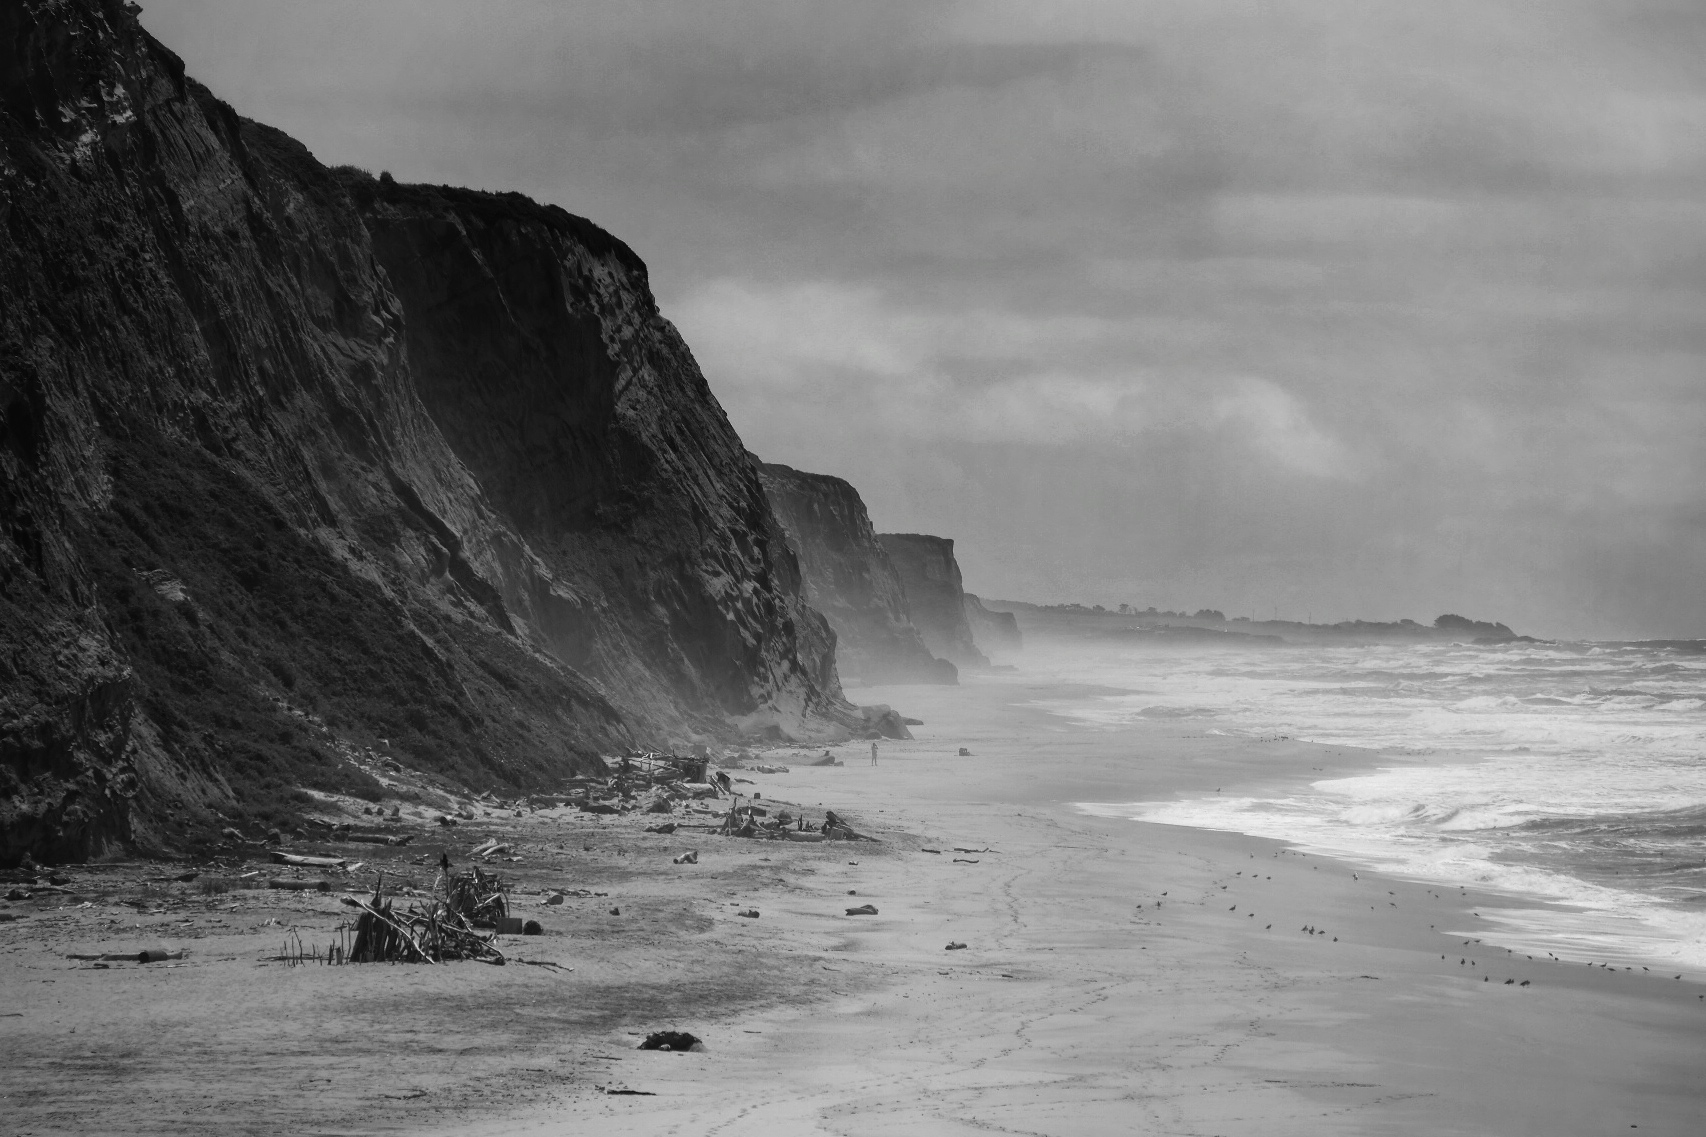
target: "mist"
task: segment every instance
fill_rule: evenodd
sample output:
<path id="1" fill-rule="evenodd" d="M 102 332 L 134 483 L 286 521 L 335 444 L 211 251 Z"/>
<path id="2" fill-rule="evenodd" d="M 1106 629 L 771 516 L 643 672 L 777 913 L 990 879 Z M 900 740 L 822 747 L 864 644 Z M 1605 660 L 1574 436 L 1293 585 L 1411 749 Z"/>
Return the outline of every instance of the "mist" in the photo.
<path id="1" fill-rule="evenodd" d="M 400 179 L 518 190 L 597 221 L 646 258 L 654 288 L 749 447 L 766 459 L 845 477 L 860 488 L 878 528 L 954 537 L 968 588 L 991 597 L 1197 609 L 1297 619 L 1430 619 L 1445 611 L 1506 622 L 1525 634 L 1609 637 L 1706 635 L 1706 321 L 1706 17 L 1695 5 L 1632 2 L 1388 3 L 823 4 L 331 3 L 256 5 L 150 0 L 142 21 L 239 113 L 282 127 L 327 161 L 388 170 Z"/>

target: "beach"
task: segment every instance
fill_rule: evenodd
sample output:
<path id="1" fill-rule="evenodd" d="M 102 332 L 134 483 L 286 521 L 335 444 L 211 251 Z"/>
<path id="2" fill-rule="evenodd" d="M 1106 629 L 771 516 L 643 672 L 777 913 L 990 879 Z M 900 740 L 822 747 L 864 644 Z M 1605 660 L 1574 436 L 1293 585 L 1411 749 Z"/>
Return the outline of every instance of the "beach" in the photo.
<path id="1" fill-rule="evenodd" d="M 1156 799 L 1366 769 L 1372 756 L 1350 748 L 1203 735 L 1173 722 L 1088 730 L 1036 705 L 1083 692 L 972 677 L 959 687 L 855 690 L 859 702 L 888 702 L 925 721 L 910 742 L 883 742 L 874 769 L 865 742 L 834 748 L 845 765 L 743 775 L 764 799 L 835 810 L 882 842 L 803 844 L 644 834 L 633 821 L 540 815 L 509 821 L 527 853 L 522 871 L 610 893 L 537 910 L 547 935 L 509 939 L 512 966 L 289 968 L 263 960 L 278 924 L 190 940 L 184 968 L 75 971 L 51 912 L 0 926 L 8 952 L 0 994 L 27 1017 L 0 1019 L 0 1054 L 16 1079 L 3 1100 L 18 1132 L 280 1132 L 942 1134 L 1497 1134 L 1698 1133 L 1706 1113 L 1706 989 L 1688 979 L 1527 957 L 1478 940 L 1477 924 L 1512 898 L 1398 880 L 1264 839 L 1087 814 L 1077 803 Z M 639 1035 L 658 1028 L 692 1031 L 703 1052 L 638 1052 Z M 329 929 L 336 904 L 309 898 L 285 922 Z M 668 854 L 693 847 L 701 863 L 676 867 Z M 130 932 L 165 939 L 168 925 Z M 878 915 L 844 915 L 867 902 Z"/>

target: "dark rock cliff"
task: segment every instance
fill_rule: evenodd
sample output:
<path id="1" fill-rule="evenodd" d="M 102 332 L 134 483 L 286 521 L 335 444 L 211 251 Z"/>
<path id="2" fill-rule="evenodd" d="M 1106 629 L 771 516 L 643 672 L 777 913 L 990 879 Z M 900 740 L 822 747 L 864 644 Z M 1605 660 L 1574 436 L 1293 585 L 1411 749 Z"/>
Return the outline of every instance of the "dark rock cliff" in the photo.
<path id="1" fill-rule="evenodd" d="M 984 653 L 990 655 L 1016 653 L 1023 649 L 1023 641 L 1015 614 L 1005 611 L 994 611 L 987 608 L 978 596 L 969 592 L 964 594 L 964 605 L 966 617 L 976 644 Z"/>
<path id="2" fill-rule="evenodd" d="M 929 651 L 962 667 L 988 666 L 989 661 L 977 646 L 968 619 L 960 569 L 955 559 L 952 539 L 920 534 L 879 534 L 878 539 L 892 561 L 905 590 L 909 612 Z"/>
<path id="3" fill-rule="evenodd" d="M 600 751 L 627 744 L 777 733 L 826 738 L 868 725 L 840 696 L 828 625 L 802 601 L 798 566 L 772 518 L 755 469 L 674 329 L 658 314 L 637 256 L 588 222 L 515 196 L 397 185 L 350 170 L 328 171 L 285 135 L 242 119 L 193 81 L 117 0 L 15 0 L 0 7 L 0 860 L 85 857 L 116 846 L 180 844 L 217 819 L 283 820 L 315 790 L 374 795 L 378 786 L 351 758 L 368 746 L 469 784 L 519 787 L 559 778 Z"/>
<path id="4" fill-rule="evenodd" d="M 836 660 L 841 677 L 871 684 L 956 683 L 957 670 L 951 662 L 931 656 L 910 617 L 905 593 L 888 554 L 876 537 L 863 502 L 855 488 L 843 479 L 800 471 L 781 464 L 763 464 L 758 468 L 766 494 L 800 560 L 807 602 L 827 618 L 836 635 Z"/>

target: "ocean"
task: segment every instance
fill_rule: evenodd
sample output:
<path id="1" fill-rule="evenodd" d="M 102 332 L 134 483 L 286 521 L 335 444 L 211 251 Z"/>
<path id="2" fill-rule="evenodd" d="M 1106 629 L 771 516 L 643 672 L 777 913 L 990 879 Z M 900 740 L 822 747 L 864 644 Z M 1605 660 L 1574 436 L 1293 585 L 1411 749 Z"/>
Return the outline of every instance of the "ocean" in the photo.
<path id="1" fill-rule="evenodd" d="M 1413 879 L 1556 903 L 1489 907 L 1476 932 L 1518 951 L 1706 971 L 1706 643 L 1524 643 L 1492 646 L 1453 644 L 1134 649 L 1027 648 L 1025 673 L 1129 691 L 1047 702 L 1049 711 L 1087 728 L 1161 719 L 1189 732 L 1256 739 L 1282 737 L 1370 750 L 1368 772 L 1246 793 L 1231 785 L 1218 794 L 1182 800 L 1080 803 L 1090 813 L 1279 838 L 1307 850 Z"/>

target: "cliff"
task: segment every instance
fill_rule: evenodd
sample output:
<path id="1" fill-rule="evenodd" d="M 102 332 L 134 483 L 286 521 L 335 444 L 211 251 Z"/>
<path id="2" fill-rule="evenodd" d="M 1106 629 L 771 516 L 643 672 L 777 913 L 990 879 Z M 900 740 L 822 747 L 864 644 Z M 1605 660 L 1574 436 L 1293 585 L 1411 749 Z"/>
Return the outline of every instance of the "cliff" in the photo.
<path id="1" fill-rule="evenodd" d="M 800 561 L 807 603 L 826 617 L 836 636 L 836 666 L 843 679 L 857 678 L 868 684 L 955 683 L 958 675 L 953 663 L 931 656 L 909 615 L 905 591 L 887 552 L 878 541 L 859 493 L 844 479 L 796 470 L 781 464 L 761 464 L 760 478 L 772 507 Z"/>
<path id="2" fill-rule="evenodd" d="M 930 653 L 947 659 L 961 667 L 988 666 L 989 661 L 977 646 L 967 616 L 961 572 L 955 560 L 952 539 L 918 534 L 879 534 L 877 539 L 889 556 L 901 580 L 911 617 Z"/>
<path id="3" fill-rule="evenodd" d="M 840 696 L 828 624 L 804 603 L 797 561 L 776 527 L 753 465 L 674 328 L 658 314 L 641 260 L 591 223 L 516 196 L 400 185 L 353 170 L 326 170 L 289 137 L 240 117 L 194 81 L 118 0 L 25 0 L 0 7 L 0 571 L 0 861 L 82 858 L 124 845 L 181 845 L 220 823 L 282 823 L 319 791 L 377 796 L 379 786 L 355 759 L 374 746 L 413 766 L 476 786 L 521 788 L 555 781 L 615 746 L 762 735 L 839 737 L 870 724 Z"/>
<path id="4" fill-rule="evenodd" d="M 1005 611 L 991 611 L 976 594 L 964 593 L 964 605 L 967 622 L 971 629 L 974 642 L 983 652 L 990 655 L 1015 653 L 1022 650 L 1023 641 L 1015 614 Z"/>

